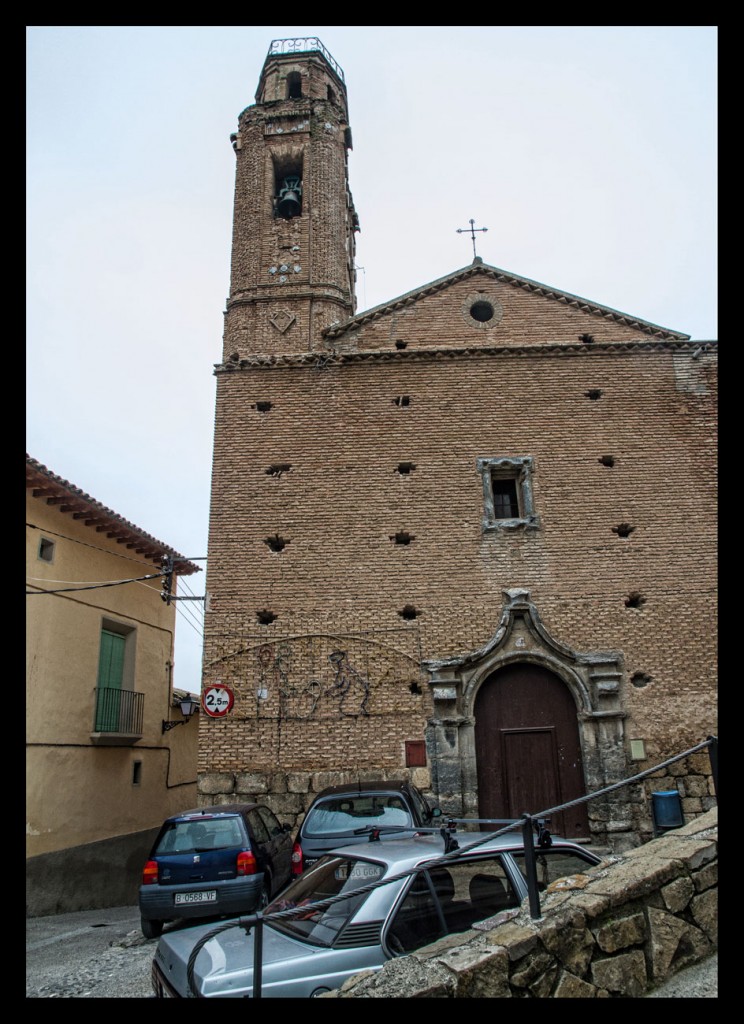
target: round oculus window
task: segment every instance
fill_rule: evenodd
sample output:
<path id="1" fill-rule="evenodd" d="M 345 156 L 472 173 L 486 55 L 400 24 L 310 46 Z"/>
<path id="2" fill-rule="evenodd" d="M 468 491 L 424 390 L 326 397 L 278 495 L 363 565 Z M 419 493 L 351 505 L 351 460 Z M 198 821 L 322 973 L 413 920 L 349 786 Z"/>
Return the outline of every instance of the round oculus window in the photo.
<path id="1" fill-rule="evenodd" d="M 503 308 L 495 295 L 486 291 L 478 290 L 470 293 L 465 299 L 461 307 L 461 314 L 465 322 L 471 327 L 490 332 L 499 324 L 503 316 Z"/>
<path id="2" fill-rule="evenodd" d="M 485 300 L 478 300 L 472 304 L 469 311 L 472 318 L 481 323 L 486 323 L 494 318 L 494 308 L 491 303 Z"/>

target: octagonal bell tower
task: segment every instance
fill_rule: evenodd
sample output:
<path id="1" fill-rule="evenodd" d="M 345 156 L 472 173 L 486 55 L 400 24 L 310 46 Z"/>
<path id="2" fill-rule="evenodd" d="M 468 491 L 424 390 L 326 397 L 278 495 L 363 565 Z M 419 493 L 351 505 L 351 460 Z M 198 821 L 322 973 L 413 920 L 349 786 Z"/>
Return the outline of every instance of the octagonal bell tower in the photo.
<path id="1" fill-rule="evenodd" d="M 321 329 L 355 314 L 354 232 L 359 229 L 348 182 L 348 153 L 352 146 L 344 73 L 317 38 L 273 40 L 261 73 L 254 104 L 240 114 L 238 131 L 230 137 L 236 154 L 236 172 L 230 292 L 225 317 L 223 360 L 228 363 L 248 356 L 298 353 L 319 348 Z"/>

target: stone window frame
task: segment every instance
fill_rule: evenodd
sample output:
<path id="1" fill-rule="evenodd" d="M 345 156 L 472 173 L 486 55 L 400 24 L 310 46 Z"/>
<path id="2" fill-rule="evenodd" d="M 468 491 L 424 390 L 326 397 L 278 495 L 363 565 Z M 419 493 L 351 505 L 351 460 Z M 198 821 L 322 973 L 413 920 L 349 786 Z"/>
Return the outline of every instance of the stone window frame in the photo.
<path id="1" fill-rule="evenodd" d="M 500 531 L 518 529 L 540 529 L 539 519 L 534 510 L 532 479 L 534 468 L 534 461 L 531 456 L 517 457 L 498 456 L 477 458 L 477 469 L 482 479 L 484 507 L 482 526 L 484 531 Z M 495 508 L 492 483 L 494 478 L 515 480 L 520 515 L 515 518 L 497 518 Z"/>
<path id="2" fill-rule="evenodd" d="M 503 308 L 495 292 L 490 290 L 482 290 L 469 293 L 461 308 L 461 314 L 464 321 L 467 325 L 481 331 L 489 331 L 497 327 L 503 318 Z M 493 315 L 484 320 L 474 318 L 471 311 L 473 307 L 480 304 L 491 306 Z"/>

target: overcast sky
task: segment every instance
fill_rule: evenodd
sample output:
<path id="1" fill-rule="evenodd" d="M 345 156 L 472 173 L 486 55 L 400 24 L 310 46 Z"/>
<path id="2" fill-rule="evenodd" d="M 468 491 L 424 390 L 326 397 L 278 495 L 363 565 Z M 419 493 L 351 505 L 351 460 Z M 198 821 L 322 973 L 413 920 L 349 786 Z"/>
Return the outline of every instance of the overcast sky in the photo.
<path id="1" fill-rule="evenodd" d="M 350 157 L 350 184 L 362 229 L 357 238 L 359 312 L 471 263 L 470 220 L 488 231 L 477 235 L 477 251 L 486 263 L 702 340 L 717 339 L 717 31 L 715 27 L 306 27 L 46 27 L 27 28 L 27 452 L 139 527 L 193 559 L 206 557 L 215 387 L 213 366 L 221 357 L 223 314 L 228 293 L 235 156 L 229 140 L 241 111 L 252 102 L 271 39 L 317 35 L 345 72 L 354 148 Z M 200 690 L 202 604 L 178 604 L 175 685 Z M 180 591 L 204 595 L 204 574 L 197 574 Z"/>

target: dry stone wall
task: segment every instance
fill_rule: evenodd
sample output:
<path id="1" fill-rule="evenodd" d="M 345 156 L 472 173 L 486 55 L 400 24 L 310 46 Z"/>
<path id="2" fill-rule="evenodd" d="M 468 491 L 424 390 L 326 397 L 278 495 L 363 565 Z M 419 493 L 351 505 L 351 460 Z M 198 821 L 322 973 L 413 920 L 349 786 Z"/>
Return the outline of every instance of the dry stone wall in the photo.
<path id="1" fill-rule="evenodd" d="M 711 955 L 718 947 L 718 815 L 716 807 L 683 828 L 668 833 L 624 855 L 608 859 L 590 873 L 553 882 L 553 892 L 542 895 L 540 920 L 531 920 L 527 905 L 483 922 L 469 932 L 442 940 L 413 954 L 390 961 L 378 973 L 364 972 L 322 998 L 414 997 L 445 998 L 622 998 L 643 996 L 685 967 Z"/>

